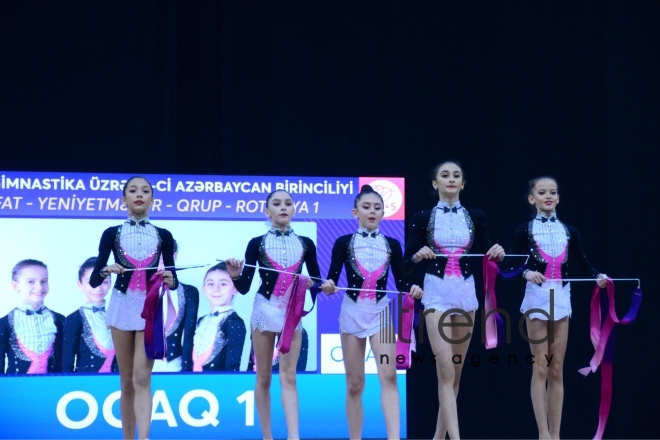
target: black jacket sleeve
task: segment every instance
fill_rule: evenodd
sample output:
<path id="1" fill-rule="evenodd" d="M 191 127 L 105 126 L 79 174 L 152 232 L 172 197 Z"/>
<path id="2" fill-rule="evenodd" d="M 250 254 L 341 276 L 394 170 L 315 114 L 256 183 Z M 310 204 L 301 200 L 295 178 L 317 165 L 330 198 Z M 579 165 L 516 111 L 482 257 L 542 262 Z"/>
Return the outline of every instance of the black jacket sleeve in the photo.
<path id="1" fill-rule="evenodd" d="M 406 275 L 403 265 L 403 261 L 402 248 L 398 240 L 388 237 L 388 240 L 391 252 L 390 267 L 398 290 L 402 292 L 410 290 L 411 283 L 407 282 Z"/>
<path id="2" fill-rule="evenodd" d="M 412 261 L 412 256 L 419 251 L 422 247 L 427 246 L 427 240 L 426 235 L 430 214 L 425 210 L 414 215 L 408 232 L 406 244 L 406 251 L 403 260 L 403 268 L 406 273 L 411 273 L 415 268 L 416 263 Z"/>
<path id="3" fill-rule="evenodd" d="M 49 363 L 48 372 L 51 373 L 56 373 L 61 371 L 61 363 L 63 343 L 63 326 L 64 316 L 58 313 L 51 311 L 57 331 L 55 339 L 53 346 L 53 350 L 52 359 Z"/>
<path id="4" fill-rule="evenodd" d="M 304 242 L 305 242 L 307 247 L 304 258 L 308 273 L 310 277 L 315 278 L 315 281 L 319 281 L 321 279 L 321 275 L 317 259 L 317 254 L 316 247 L 313 241 L 307 237 L 303 237 Z"/>
<path id="5" fill-rule="evenodd" d="M 243 320 L 234 312 L 226 320 L 222 325 L 222 329 L 226 337 L 227 342 L 224 348 L 225 354 L 224 365 L 221 369 L 224 371 L 239 371 L 240 369 L 241 358 L 246 335 L 246 328 Z"/>
<path id="6" fill-rule="evenodd" d="M 114 239 L 117 229 L 117 227 L 112 227 L 105 230 L 102 235 L 99 245 L 99 251 L 95 266 L 91 274 L 89 282 L 92 287 L 98 287 L 103 282 L 104 278 L 100 273 L 103 268 L 107 266 L 109 257 L 113 247 Z"/>
<path id="7" fill-rule="evenodd" d="M 338 238 L 334 243 L 331 256 L 331 260 L 328 273 L 327 278 L 333 280 L 337 286 L 344 265 L 347 260 L 348 245 L 351 235 L 346 235 Z"/>
<path id="8" fill-rule="evenodd" d="M 193 365 L 192 356 L 194 336 L 196 327 L 199 302 L 199 290 L 193 286 L 188 285 L 184 285 L 184 295 L 186 299 L 185 312 L 185 318 L 183 334 L 183 342 L 182 346 L 183 350 L 182 359 L 182 371 L 192 371 Z"/>
<path id="9" fill-rule="evenodd" d="M 491 248 L 492 244 L 490 239 L 488 222 L 485 212 L 477 209 L 470 209 L 469 213 L 475 228 L 475 240 L 480 252 L 485 253 Z"/>
<path id="10" fill-rule="evenodd" d="M 9 320 L 8 315 L 3 316 L 5 317 L 0 318 L 0 375 L 5 374 L 6 358 L 10 349 L 10 342 L 11 328 L 9 324 Z"/>
<path id="11" fill-rule="evenodd" d="M 64 329 L 62 354 L 61 371 L 66 372 L 75 372 L 75 358 L 80 355 L 79 351 L 81 334 L 83 329 L 82 320 L 80 310 L 77 310 L 65 318 L 63 327 Z"/>
<path id="12" fill-rule="evenodd" d="M 162 246 L 161 251 L 163 259 L 164 266 L 169 267 L 168 271 L 172 272 L 174 281 L 172 286 L 169 289 L 173 291 L 177 289 L 179 283 L 175 268 L 174 253 L 174 239 L 172 235 L 167 229 L 157 228 L 162 240 Z"/>
<path id="13" fill-rule="evenodd" d="M 589 262 L 585 254 L 581 235 L 575 227 L 567 226 L 570 234 L 569 247 L 570 254 L 576 260 L 581 272 L 585 275 L 595 278 L 599 273 Z"/>

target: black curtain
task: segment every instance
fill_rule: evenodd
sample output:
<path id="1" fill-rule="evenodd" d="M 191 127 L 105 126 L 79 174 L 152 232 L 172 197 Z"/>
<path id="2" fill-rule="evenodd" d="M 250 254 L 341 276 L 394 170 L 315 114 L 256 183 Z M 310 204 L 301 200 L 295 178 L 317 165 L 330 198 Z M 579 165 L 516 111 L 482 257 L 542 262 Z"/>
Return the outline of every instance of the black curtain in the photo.
<path id="1" fill-rule="evenodd" d="M 652 313 L 660 303 L 651 290 L 654 270 L 655 148 L 660 140 L 660 25 L 659 1 L 539 2 L 322 1 L 316 2 L 203 1 L 65 2 L 8 0 L 0 3 L 0 170 L 276 175 L 405 176 L 408 216 L 435 203 L 427 173 L 433 164 L 450 157 L 463 162 L 468 182 L 461 202 L 488 212 L 492 239 L 507 246 L 515 226 L 527 220 L 526 181 L 535 175 L 555 175 L 561 189 L 560 218 L 581 230 L 591 263 L 613 277 L 642 277 L 648 292 L 636 323 L 617 331 L 612 412 L 605 436 L 622 438 L 657 437 L 660 385 L 654 370 L 660 358 L 653 346 L 656 335 Z M 461 435 L 467 438 L 524 438 L 537 436 L 528 389 L 532 369 L 523 360 L 529 349 L 517 334 L 518 309 L 524 288 L 520 282 L 500 282 L 500 301 L 514 319 L 512 343 L 490 353 L 482 348 L 477 325 L 462 378 L 459 405 Z M 576 283 L 573 288 L 573 315 L 565 367 L 564 437 L 592 437 L 597 423 L 599 375 L 583 378 L 575 370 L 586 365 L 590 354 L 587 313 L 590 287 Z M 438 405 L 434 365 L 417 364 L 407 377 L 409 438 L 431 437 Z M 621 287 L 617 307 L 621 314 L 627 306 L 628 292 Z M 501 357 L 497 366 L 487 362 L 492 353 Z M 516 366 L 506 363 L 511 353 L 519 358 Z M 419 351 L 431 354 L 427 343 Z"/>

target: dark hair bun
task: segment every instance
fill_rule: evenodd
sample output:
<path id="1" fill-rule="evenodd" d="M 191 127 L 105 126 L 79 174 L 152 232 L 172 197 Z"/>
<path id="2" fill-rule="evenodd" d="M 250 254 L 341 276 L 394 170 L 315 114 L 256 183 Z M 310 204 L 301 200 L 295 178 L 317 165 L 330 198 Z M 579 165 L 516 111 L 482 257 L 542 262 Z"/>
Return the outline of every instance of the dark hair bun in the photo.
<path id="1" fill-rule="evenodd" d="M 366 184 L 361 187 L 360 193 L 375 192 L 373 188 L 370 185 Z"/>

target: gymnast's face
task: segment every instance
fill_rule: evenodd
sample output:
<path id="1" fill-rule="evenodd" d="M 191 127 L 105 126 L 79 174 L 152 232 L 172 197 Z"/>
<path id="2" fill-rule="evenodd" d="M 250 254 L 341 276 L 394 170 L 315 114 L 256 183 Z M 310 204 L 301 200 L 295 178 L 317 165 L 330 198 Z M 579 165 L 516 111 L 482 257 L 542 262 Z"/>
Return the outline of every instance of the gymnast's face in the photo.
<path id="1" fill-rule="evenodd" d="M 49 291 L 48 276 L 48 270 L 40 266 L 26 266 L 21 269 L 16 280 L 12 280 L 12 287 L 20 296 L 21 304 L 27 305 L 31 305 L 36 308 L 44 302 L 45 298 Z"/>
<path id="2" fill-rule="evenodd" d="M 440 198 L 449 198 L 456 199 L 461 191 L 464 187 L 463 173 L 461 168 L 457 164 L 450 162 L 446 162 L 440 166 L 436 175 L 435 179 L 432 183 L 435 190 L 437 190 Z"/>
<path id="3" fill-rule="evenodd" d="M 218 307 L 230 305 L 234 296 L 238 293 L 229 275 L 226 271 L 214 270 L 207 273 L 202 290 L 211 305 L 212 310 Z"/>
<path id="4" fill-rule="evenodd" d="M 273 227 L 280 229 L 288 227 L 295 213 L 295 207 L 290 195 L 285 191 L 277 191 L 272 196 L 268 202 L 266 210 L 266 215 L 271 221 Z"/>
<path id="5" fill-rule="evenodd" d="M 365 194 L 358 200 L 357 205 L 352 211 L 353 216 L 359 221 L 359 226 L 368 230 L 372 230 L 377 228 L 384 215 L 384 210 L 382 200 L 378 195 L 370 193 L 372 194 Z"/>
<path id="6" fill-rule="evenodd" d="M 153 194 L 150 184 L 143 178 L 133 178 L 128 184 L 123 198 L 122 199 L 127 208 L 129 214 L 138 218 L 144 217 L 148 215 L 148 211 L 153 202 Z"/>
<path id="7" fill-rule="evenodd" d="M 559 202 L 558 187 L 556 181 L 546 178 L 538 181 L 532 190 L 532 194 L 527 197 L 530 204 L 535 206 L 537 210 L 537 213 L 548 215 L 555 211 L 556 207 Z"/>
<path id="8" fill-rule="evenodd" d="M 110 276 L 106 277 L 100 285 L 94 288 L 88 283 L 94 268 L 90 268 L 85 270 L 81 280 L 78 281 L 78 287 L 84 294 L 86 303 L 101 305 L 102 304 L 109 290 L 111 283 Z"/>

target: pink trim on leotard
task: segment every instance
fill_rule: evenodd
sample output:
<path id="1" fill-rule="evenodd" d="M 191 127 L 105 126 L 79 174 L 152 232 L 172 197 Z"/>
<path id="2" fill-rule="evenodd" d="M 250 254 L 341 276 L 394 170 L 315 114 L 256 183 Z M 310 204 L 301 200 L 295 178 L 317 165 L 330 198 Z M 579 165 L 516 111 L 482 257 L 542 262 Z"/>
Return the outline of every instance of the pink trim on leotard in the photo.
<path id="1" fill-rule="evenodd" d="M 284 296 L 284 295 L 293 282 L 293 280 L 295 273 L 302 263 L 302 260 L 288 267 L 284 267 L 271 258 L 270 256 L 266 255 L 270 264 L 276 269 L 281 271 L 283 271 L 279 273 L 273 288 L 272 294 L 279 297 Z"/>
<path id="2" fill-rule="evenodd" d="M 93 339 L 96 346 L 105 356 L 105 360 L 98 372 L 103 373 L 107 373 L 111 372 L 111 368 L 114 358 L 115 354 L 115 350 L 106 348 L 99 343 L 99 342 L 94 335 Z"/>
<path id="3" fill-rule="evenodd" d="M 131 276 L 128 288 L 133 291 L 138 290 L 147 291 L 147 284 L 146 271 L 142 270 L 135 270 Z M 142 268 L 147 267 L 147 263 L 151 262 L 153 259 L 153 255 L 150 256 L 142 260 L 139 260 L 130 256 L 124 252 L 126 259 L 136 268 Z"/>
<path id="4" fill-rule="evenodd" d="M 211 344 L 210 348 L 201 354 L 197 355 L 193 352 L 193 372 L 201 372 L 203 371 L 202 367 L 212 352 L 215 344 Z"/>
<path id="5" fill-rule="evenodd" d="M 383 273 L 387 265 L 387 261 L 385 265 L 384 265 L 373 271 L 367 270 L 356 258 L 357 265 L 364 279 L 364 281 L 362 285 L 362 289 L 360 293 L 360 298 L 374 299 L 376 296 L 375 290 L 377 281 Z"/>
<path id="6" fill-rule="evenodd" d="M 547 279 L 551 279 L 556 280 L 562 279 L 562 275 L 561 266 L 565 258 L 567 248 L 565 247 L 562 253 L 556 257 L 552 257 L 541 249 L 537 243 L 537 247 L 540 255 L 546 260 L 547 264 L 544 275 Z"/>
<path id="7" fill-rule="evenodd" d="M 438 248 L 443 254 L 447 256 L 447 263 L 445 267 L 445 276 L 462 277 L 462 273 L 460 267 L 459 256 L 465 252 L 466 247 L 461 247 L 453 251 L 451 251 L 435 242 L 435 243 Z"/>
<path id="8" fill-rule="evenodd" d="M 31 362 L 30 366 L 27 371 L 27 374 L 43 374 L 48 372 L 48 359 L 54 349 L 52 345 L 44 352 L 40 354 L 34 352 L 30 350 L 21 343 L 20 339 L 16 338 L 18 339 L 18 344 L 23 353 L 29 358 Z"/>

